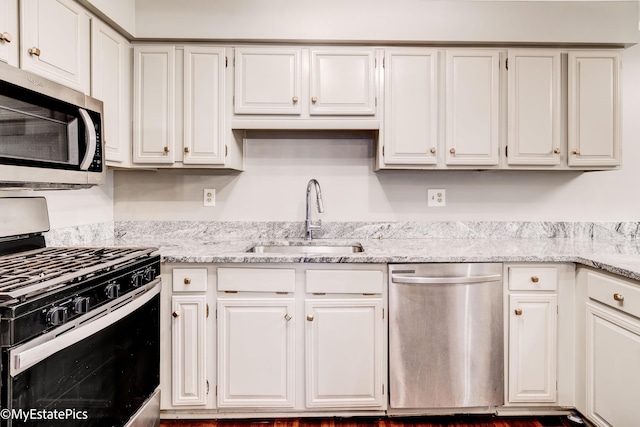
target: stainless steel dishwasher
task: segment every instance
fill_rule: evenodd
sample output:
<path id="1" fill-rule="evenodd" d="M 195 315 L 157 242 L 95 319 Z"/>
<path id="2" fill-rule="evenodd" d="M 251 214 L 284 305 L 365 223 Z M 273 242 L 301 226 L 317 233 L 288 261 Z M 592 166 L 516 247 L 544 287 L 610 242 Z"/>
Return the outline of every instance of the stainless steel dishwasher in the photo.
<path id="1" fill-rule="evenodd" d="M 402 409 L 492 407 L 504 402 L 504 363 L 502 263 L 453 263 L 449 264 L 398 264 L 389 266 L 389 353 L 390 407 Z"/>

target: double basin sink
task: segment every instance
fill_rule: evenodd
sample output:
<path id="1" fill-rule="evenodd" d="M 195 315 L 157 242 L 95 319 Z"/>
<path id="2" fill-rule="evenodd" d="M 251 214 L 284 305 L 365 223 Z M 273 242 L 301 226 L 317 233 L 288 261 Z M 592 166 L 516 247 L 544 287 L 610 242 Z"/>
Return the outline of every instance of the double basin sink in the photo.
<path id="1" fill-rule="evenodd" d="M 364 251 L 363 247 L 359 244 L 326 244 L 322 242 L 304 241 L 302 242 L 288 242 L 281 244 L 258 244 L 248 249 L 246 252 L 255 253 L 292 254 L 349 254 L 360 253 Z"/>

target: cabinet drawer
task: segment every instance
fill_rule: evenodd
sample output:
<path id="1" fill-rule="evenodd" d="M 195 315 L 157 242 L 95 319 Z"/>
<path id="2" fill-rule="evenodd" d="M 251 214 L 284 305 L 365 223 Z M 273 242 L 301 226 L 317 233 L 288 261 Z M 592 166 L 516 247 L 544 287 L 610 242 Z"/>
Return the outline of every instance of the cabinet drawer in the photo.
<path id="1" fill-rule="evenodd" d="M 383 289 L 383 273 L 379 271 L 353 270 L 346 271 L 342 270 L 306 270 L 306 293 L 330 293 L 353 294 L 381 294 Z"/>
<path id="2" fill-rule="evenodd" d="M 529 291 L 533 290 L 546 291 L 555 291 L 557 288 L 558 275 L 556 267 L 509 267 L 508 271 L 509 290 L 524 290 Z"/>
<path id="3" fill-rule="evenodd" d="M 260 292 L 294 292 L 295 288 L 295 270 L 291 269 L 275 269 L 253 268 L 217 268 L 217 279 L 218 291 L 237 291 Z"/>
<path id="4" fill-rule="evenodd" d="M 637 317 L 640 317 L 640 287 L 633 282 L 613 277 L 595 272 L 589 271 L 587 274 L 587 291 L 589 298 L 593 299 Z"/>
<path id="5" fill-rule="evenodd" d="M 173 282 L 172 284 L 173 292 L 206 292 L 207 288 L 207 268 L 183 268 L 173 270 Z"/>

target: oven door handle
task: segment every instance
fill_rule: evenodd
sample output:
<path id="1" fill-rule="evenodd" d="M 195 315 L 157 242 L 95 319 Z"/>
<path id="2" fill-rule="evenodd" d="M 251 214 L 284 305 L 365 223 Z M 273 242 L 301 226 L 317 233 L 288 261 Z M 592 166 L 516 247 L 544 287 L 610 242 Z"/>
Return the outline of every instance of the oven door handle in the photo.
<path id="1" fill-rule="evenodd" d="M 130 302 L 113 311 L 79 327 L 36 346 L 31 348 L 24 349 L 28 344 L 18 347 L 10 352 L 11 362 L 10 375 L 14 377 L 37 363 L 58 352 L 96 333 L 132 313 L 147 303 L 159 293 L 161 288 L 161 281 L 158 279 L 157 283 L 146 292 L 140 295 Z"/>

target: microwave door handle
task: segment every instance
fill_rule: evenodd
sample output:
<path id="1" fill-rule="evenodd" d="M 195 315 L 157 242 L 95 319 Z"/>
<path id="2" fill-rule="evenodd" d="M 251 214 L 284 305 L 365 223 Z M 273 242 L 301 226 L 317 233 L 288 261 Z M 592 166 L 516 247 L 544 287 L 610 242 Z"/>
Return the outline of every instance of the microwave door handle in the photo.
<path id="1" fill-rule="evenodd" d="M 79 112 L 82 119 L 85 125 L 87 142 L 87 149 L 84 157 L 80 165 L 80 170 L 88 170 L 89 167 L 94 158 L 97 146 L 97 135 L 94 126 L 93 121 L 85 109 L 79 108 Z"/>

